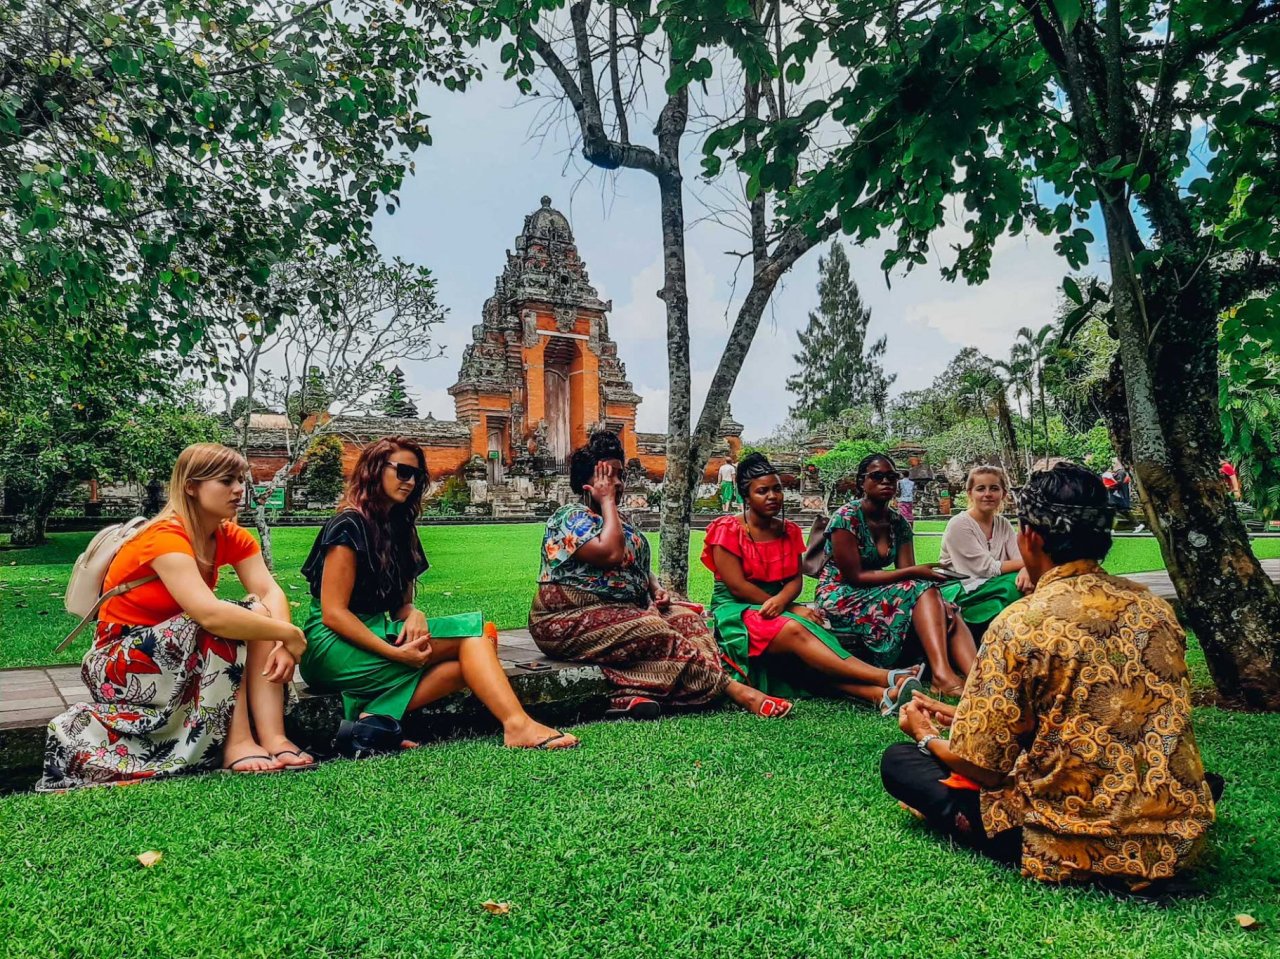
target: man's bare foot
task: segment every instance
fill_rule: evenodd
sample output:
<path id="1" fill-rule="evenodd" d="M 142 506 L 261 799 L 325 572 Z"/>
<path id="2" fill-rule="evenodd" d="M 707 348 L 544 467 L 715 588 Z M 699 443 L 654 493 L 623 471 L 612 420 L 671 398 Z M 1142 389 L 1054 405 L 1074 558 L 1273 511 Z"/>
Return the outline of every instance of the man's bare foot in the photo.
<path id="1" fill-rule="evenodd" d="M 579 740 L 571 734 L 563 734 L 558 730 L 535 721 L 527 717 L 523 722 L 513 724 L 504 730 L 504 744 L 509 748 L 532 748 L 555 749 L 571 748 L 579 745 Z"/>
<path id="2" fill-rule="evenodd" d="M 282 768 L 283 764 L 270 756 L 266 749 L 251 739 L 235 743 L 228 742 L 224 745 L 223 758 L 223 768 L 239 773 L 258 773 L 274 771 Z"/>

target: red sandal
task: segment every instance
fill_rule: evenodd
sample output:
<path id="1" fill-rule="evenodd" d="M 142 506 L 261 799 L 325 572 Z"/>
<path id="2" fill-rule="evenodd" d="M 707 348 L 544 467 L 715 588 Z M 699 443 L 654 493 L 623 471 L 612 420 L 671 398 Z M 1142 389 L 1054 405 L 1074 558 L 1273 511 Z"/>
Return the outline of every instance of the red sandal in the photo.
<path id="1" fill-rule="evenodd" d="M 635 696 L 618 702 L 614 707 L 605 711 L 604 718 L 608 720 L 632 719 L 637 720 L 657 720 L 661 714 L 661 708 L 658 702 L 644 697 Z"/>
<path id="2" fill-rule="evenodd" d="M 766 696 L 755 714 L 763 718 L 778 719 L 785 717 L 793 708 L 792 702 L 778 697 Z"/>

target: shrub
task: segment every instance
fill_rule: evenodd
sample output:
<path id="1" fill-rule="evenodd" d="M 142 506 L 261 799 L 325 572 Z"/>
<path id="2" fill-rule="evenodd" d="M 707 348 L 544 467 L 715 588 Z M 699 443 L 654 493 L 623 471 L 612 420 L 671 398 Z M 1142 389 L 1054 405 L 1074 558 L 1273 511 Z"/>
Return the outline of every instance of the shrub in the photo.
<path id="1" fill-rule="evenodd" d="M 335 503 L 346 486 L 343 471 L 343 445 L 341 440 L 333 435 L 325 435 L 314 440 L 308 449 L 305 462 L 305 478 L 309 501 Z"/>

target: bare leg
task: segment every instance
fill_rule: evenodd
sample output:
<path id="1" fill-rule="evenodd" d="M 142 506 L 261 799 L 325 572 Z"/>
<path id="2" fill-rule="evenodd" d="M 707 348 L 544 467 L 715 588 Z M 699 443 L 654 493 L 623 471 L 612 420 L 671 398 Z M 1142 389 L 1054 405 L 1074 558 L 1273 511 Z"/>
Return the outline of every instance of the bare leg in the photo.
<path id="1" fill-rule="evenodd" d="M 846 694 L 878 705 L 889 682 L 888 671 L 871 666 L 856 657 L 841 658 L 800 624 L 790 621 L 769 646 L 767 655 L 789 655 L 797 658 L 808 667 L 818 673 L 833 687 Z M 898 682 L 898 687 L 910 677 L 903 675 Z"/>
<path id="2" fill-rule="evenodd" d="M 505 744 L 510 747 L 532 747 L 560 734 L 558 730 L 535 721 L 525 711 L 515 694 L 497 656 L 492 641 L 482 635 L 455 640 L 432 641 L 433 661 L 438 655 L 443 663 L 454 658 L 458 661 L 463 681 L 503 726 Z M 551 744 L 549 748 L 566 748 L 578 744 L 578 738 L 567 734 Z"/>
<path id="3" fill-rule="evenodd" d="M 969 625 L 957 614 L 954 618 L 949 639 L 949 647 L 951 659 L 956 665 L 959 672 L 966 678 L 971 671 L 977 655 L 977 646 Z"/>
<path id="4" fill-rule="evenodd" d="M 284 726 L 284 685 L 268 681 L 262 674 L 268 657 L 274 648 L 274 643 L 260 641 L 246 642 L 246 664 L 244 678 L 252 723 L 263 748 L 273 756 L 284 753 L 277 761 L 282 765 L 311 765 L 314 761 L 313 757 L 302 751 L 286 736 Z M 256 603 L 251 609 L 269 618 L 270 613 L 265 606 Z"/>
<path id="5" fill-rule="evenodd" d="M 234 707 L 226 741 L 223 748 L 223 767 L 228 768 L 246 757 L 267 755 L 265 749 L 254 739 L 250 721 L 245 685 L 243 682 L 237 690 Z M 234 767 L 241 772 L 258 772 L 282 768 L 280 763 L 272 758 L 247 760 Z"/>
<path id="6" fill-rule="evenodd" d="M 932 689 L 937 693 L 955 694 L 963 684 L 963 680 L 953 667 L 951 660 L 945 610 L 941 596 L 936 589 L 929 589 L 919 598 L 912 612 L 912 622 L 913 628 L 922 645 L 930 668 Z"/>

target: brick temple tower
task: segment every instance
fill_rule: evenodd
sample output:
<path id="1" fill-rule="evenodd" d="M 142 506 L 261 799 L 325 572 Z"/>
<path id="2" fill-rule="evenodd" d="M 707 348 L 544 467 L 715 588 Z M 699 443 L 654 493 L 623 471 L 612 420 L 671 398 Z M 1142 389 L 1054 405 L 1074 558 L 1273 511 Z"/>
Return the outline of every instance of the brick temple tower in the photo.
<path id="1" fill-rule="evenodd" d="M 600 300 L 581 260 L 567 219 L 543 196 L 540 209 L 527 216 L 502 274 L 496 279 L 494 295 L 484 303 L 482 322 L 473 327 L 473 342 L 465 349 L 458 380 L 449 390 L 455 401 L 457 421 L 470 430 L 472 453 L 488 460 L 490 480 L 501 480 L 504 466 L 525 455 L 563 471 L 569 452 L 584 442 L 593 428 L 604 427 L 619 433 L 629 460 L 638 454 L 635 420 L 640 397 L 634 391 L 608 332 L 607 315 L 613 304 Z"/>

